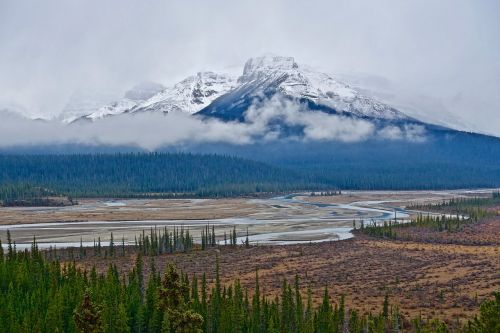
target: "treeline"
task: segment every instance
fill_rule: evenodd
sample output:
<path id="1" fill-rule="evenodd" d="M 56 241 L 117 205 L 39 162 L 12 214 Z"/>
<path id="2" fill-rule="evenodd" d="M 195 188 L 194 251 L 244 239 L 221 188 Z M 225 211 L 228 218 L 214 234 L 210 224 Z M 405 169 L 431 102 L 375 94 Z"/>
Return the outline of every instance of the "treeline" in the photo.
<path id="1" fill-rule="evenodd" d="M 412 227 L 416 227 L 425 228 L 433 231 L 440 232 L 446 231 L 449 232 L 460 231 L 464 226 L 479 222 L 478 221 L 478 214 L 471 217 L 455 216 L 450 217 L 445 215 L 439 216 L 432 216 L 419 214 L 416 219 L 412 219 L 410 222 L 384 221 L 381 225 L 374 222 L 366 224 L 362 221 L 359 231 L 365 234 L 376 237 L 396 239 L 406 238 L 406 232 L 403 238 L 399 232 Z"/>
<path id="2" fill-rule="evenodd" d="M 257 146 L 245 154 L 237 150 L 230 153 L 246 155 L 246 159 L 227 155 L 176 153 L 131 153 L 97 154 L 35 155 L 0 155 L 0 184 L 30 184 L 34 187 L 46 188 L 73 198 L 85 197 L 160 198 L 209 197 L 273 194 L 294 191 L 319 191 L 336 193 L 340 189 L 431 189 L 500 186 L 500 170 L 497 162 L 487 167 L 471 160 L 452 167 L 439 157 L 418 164 L 411 155 L 400 158 L 388 159 L 382 145 L 376 154 L 362 145 L 336 146 L 334 152 L 330 146 L 308 146 L 298 145 L 274 147 Z M 359 160 L 350 158 L 351 153 L 364 159 Z M 247 158 L 260 159 L 265 162 L 254 161 Z"/>
<path id="3" fill-rule="evenodd" d="M 413 204 L 408 207 L 412 209 L 435 211 L 453 213 L 458 213 L 466 215 L 473 215 L 479 217 L 484 217 L 488 212 L 482 208 L 498 204 L 500 204 L 500 192 L 494 190 L 489 197 L 454 198 L 447 200 L 442 201 L 444 202 L 433 204 Z"/>
<path id="4" fill-rule="evenodd" d="M 332 302 L 326 286 L 321 304 L 314 306 L 311 289 L 304 290 L 297 275 L 292 285 L 284 279 L 280 295 L 270 299 L 262 294 L 257 272 L 252 294 L 237 281 L 229 285 L 222 285 L 217 260 L 215 281 L 209 281 L 205 274 L 190 277 L 168 266 L 163 278 L 152 260 L 149 266 L 147 282 L 142 254 L 138 256 L 134 268 L 127 276 L 120 276 L 115 265 L 110 265 L 105 274 L 98 274 L 95 267 L 90 271 L 81 270 L 73 263 L 63 265 L 58 261 L 47 261 L 34 243 L 30 251 L 16 253 L 10 245 L 6 254 L 0 252 L 0 332 L 146 332 L 267 333 L 290 332 L 294 333 L 367 332 L 396 332 L 407 330 L 422 332 L 447 332 L 446 324 L 438 320 L 407 319 L 402 317 L 397 307 L 390 305 L 387 295 L 379 312 L 366 314 L 346 307 L 343 295 L 336 302 Z M 496 298 L 482 303 L 480 316 L 459 329 L 467 332 L 493 332 L 499 325 L 500 294 L 496 294 Z"/>
<path id="5" fill-rule="evenodd" d="M 437 216 L 425 215 L 421 213 L 415 218 L 410 221 L 400 222 L 396 220 L 384 221 L 382 224 L 373 222 L 365 224 L 362 220 L 358 231 L 371 236 L 378 237 L 396 239 L 408 239 L 412 237 L 405 231 L 413 227 L 422 228 L 435 232 L 450 232 L 461 231 L 466 226 L 477 223 L 482 219 L 489 216 L 494 216 L 495 214 L 486 209 L 490 206 L 500 203 L 500 196 L 499 192 L 493 192 L 490 197 L 454 198 L 435 204 L 414 204 L 408 207 L 412 209 L 435 211 L 452 214 Z M 354 229 L 356 225 L 354 221 Z"/>
<path id="6" fill-rule="evenodd" d="M 51 190 L 40 186 L 36 186 L 26 183 L 17 183 L 15 184 L 8 184 L 0 185 L 0 206 L 38 206 L 42 205 L 53 206 L 59 206 L 76 203 L 70 198 L 63 197 Z"/>
<path id="7" fill-rule="evenodd" d="M 188 252 L 194 249 L 199 250 L 204 250 L 216 247 L 235 247 L 238 245 L 250 246 L 248 228 L 239 243 L 238 234 L 235 226 L 229 230 L 224 230 L 223 236 L 216 237 L 215 226 L 207 224 L 201 231 L 199 244 L 195 244 L 194 238 L 189 229 L 182 226 L 169 229 L 167 227 L 159 228 L 151 228 L 148 233 L 144 230 L 138 236 L 135 236 L 133 245 L 126 242 L 124 236 L 120 239 L 115 238 L 113 232 L 110 233 L 109 241 L 103 242 L 100 236 L 96 239 L 94 238 L 92 246 L 84 246 L 81 237 L 79 247 L 70 247 L 59 249 L 55 246 L 51 246 L 42 252 L 45 259 L 52 260 L 80 260 L 90 258 L 108 258 L 121 257 L 132 254 L 146 256 L 158 256 L 164 254 L 171 254 L 181 252 Z M 16 243 L 12 239 L 10 231 L 7 229 L 6 236 L 9 246 L 16 252 Z M 34 237 L 32 242 L 36 243 L 36 238 Z"/>
<path id="8" fill-rule="evenodd" d="M 49 188 L 54 191 L 73 197 L 156 197 L 163 198 L 192 196 L 205 197 L 231 196 L 261 193 L 272 193 L 322 187 L 320 183 L 307 175 L 245 159 L 227 156 L 166 153 L 129 153 L 123 154 L 43 155 L 0 155 L 0 184 L 29 184 L 34 188 Z"/>
<path id="9" fill-rule="evenodd" d="M 370 140 L 354 143 L 344 143 L 336 141 L 316 142 L 301 142 L 294 141 L 274 143 L 270 142 L 256 144 L 248 146 L 227 146 L 215 147 L 207 144 L 199 148 L 199 152 L 217 152 L 246 157 L 300 172 L 311 174 L 334 188 L 347 189 L 380 190 L 392 190 L 396 189 L 407 190 L 482 188 L 500 188 L 500 139 L 456 132 L 441 134 L 437 137 L 430 133 L 426 137 L 426 141 L 418 143 L 405 140 Z"/>

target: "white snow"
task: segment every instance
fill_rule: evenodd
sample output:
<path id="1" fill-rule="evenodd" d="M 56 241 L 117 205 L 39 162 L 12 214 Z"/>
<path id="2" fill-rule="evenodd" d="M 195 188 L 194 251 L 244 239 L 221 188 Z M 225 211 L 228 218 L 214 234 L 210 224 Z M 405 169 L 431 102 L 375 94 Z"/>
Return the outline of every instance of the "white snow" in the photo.
<path id="1" fill-rule="evenodd" d="M 403 119 L 408 117 L 404 114 L 372 97 L 365 96 L 345 83 L 339 81 L 327 74 L 302 66 L 295 62 L 294 58 L 272 55 L 268 55 L 249 59 L 245 64 L 242 75 L 238 77 L 233 74 L 222 74 L 209 71 L 201 72 L 187 78 L 171 87 L 166 88 L 157 84 L 138 85 L 125 94 L 123 98 L 95 109 L 84 116 L 85 119 L 95 120 L 108 116 L 127 112 L 131 113 L 147 111 L 168 113 L 176 111 L 194 114 L 211 104 L 214 100 L 236 88 L 249 84 L 275 87 L 280 92 L 295 99 L 310 100 L 319 105 L 324 105 L 342 113 L 349 113 L 363 117 L 371 117 L 385 119 Z M 68 123 L 76 118 L 74 114 L 64 120 Z"/>
<path id="2" fill-rule="evenodd" d="M 400 119 L 407 118 L 407 116 L 391 107 L 374 99 L 363 95 L 345 83 L 341 82 L 326 74 L 297 64 L 292 57 L 268 56 L 249 59 L 245 65 L 243 74 L 237 81 L 243 84 L 251 82 L 254 84 L 260 81 L 264 85 L 276 83 L 280 92 L 288 96 L 299 99 L 308 99 L 320 105 L 324 105 L 332 108 L 340 112 L 351 113 L 358 116 L 365 116 L 386 119 Z"/>
<path id="3" fill-rule="evenodd" d="M 126 98 L 120 100 L 112 103 L 112 104 L 101 107 L 95 112 L 90 114 L 84 117 L 93 120 L 100 119 L 106 116 L 120 114 L 126 111 L 135 106 L 138 102 Z"/>
<path id="4" fill-rule="evenodd" d="M 186 112 L 192 114 L 197 112 L 209 105 L 212 101 L 233 89 L 236 85 L 236 76 L 228 74 L 220 74 L 208 71 L 206 72 L 200 72 L 183 80 L 172 87 L 164 88 L 143 100 L 139 98 L 131 98 L 125 97 L 110 104 L 104 106 L 95 111 L 84 116 L 85 119 L 96 120 L 108 116 L 128 112 L 132 113 L 137 112 L 147 111 L 168 113 L 175 111 Z M 141 85 L 125 94 L 130 97 L 143 96 L 147 95 L 153 89 L 159 86 L 147 86 Z"/>
<path id="5" fill-rule="evenodd" d="M 200 72 L 195 75 L 191 76 L 176 84 L 174 87 L 166 89 L 143 103 L 138 105 L 134 111 L 140 110 L 143 111 L 155 111 L 170 112 L 175 110 L 187 112 L 192 114 L 197 112 L 209 105 L 212 101 L 233 89 L 236 85 L 236 78 L 228 74 L 219 74 L 212 72 Z"/>

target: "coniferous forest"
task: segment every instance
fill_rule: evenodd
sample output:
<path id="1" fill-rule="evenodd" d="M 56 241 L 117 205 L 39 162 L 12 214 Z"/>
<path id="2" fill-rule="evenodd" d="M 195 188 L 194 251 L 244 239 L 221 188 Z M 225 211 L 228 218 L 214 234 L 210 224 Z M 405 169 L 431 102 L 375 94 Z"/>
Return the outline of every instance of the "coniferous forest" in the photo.
<path id="1" fill-rule="evenodd" d="M 490 168 L 488 172 L 467 169 L 455 170 L 437 161 L 435 165 L 430 160 L 425 166 L 425 172 L 417 165 L 408 160 L 393 165 L 372 160 L 353 163 L 341 156 L 330 160 L 317 162 L 318 167 L 311 168 L 309 162 L 298 159 L 277 164 L 270 164 L 227 155 L 175 153 L 123 153 L 116 154 L 16 155 L 0 155 L 0 201 L 17 200 L 32 196 L 37 192 L 42 196 L 48 193 L 67 196 L 71 198 L 88 197 L 156 197 L 161 198 L 184 197 L 225 197 L 304 190 L 316 190 L 335 191 L 339 189 L 430 189 L 496 186 L 500 184 L 498 166 Z"/>
<path id="2" fill-rule="evenodd" d="M 422 0 L 209 1 L 142 0 L 0 0 L 0 333 L 500 333 L 500 0 Z"/>
<path id="3" fill-rule="evenodd" d="M 26 184 L 36 187 L 45 188 L 55 192 L 73 197 L 133 197 L 137 196 L 166 197 L 198 196 L 203 197 L 232 196 L 268 192 L 281 192 L 308 188 L 322 185 L 307 175 L 249 160 L 227 156 L 159 153 L 143 154 L 131 154 L 91 155 L 0 155 L 0 193 L 0 200 L 9 198 L 9 194 L 20 198 L 24 189 L 27 195 L 33 190 L 26 191 Z"/>
<path id="4" fill-rule="evenodd" d="M 417 317 L 410 320 L 401 316 L 396 306 L 392 306 L 387 295 L 378 313 L 362 314 L 355 309 L 347 309 L 342 295 L 332 301 L 326 287 L 321 304 L 314 304 L 309 289 L 301 285 L 299 275 L 292 281 L 284 280 L 280 295 L 271 298 L 260 292 L 258 271 L 255 276 L 255 286 L 251 294 L 237 281 L 229 285 L 222 285 L 217 261 L 214 281 L 208 281 L 205 274 L 190 277 L 169 265 L 164 273 L 157 271 L 153 260 L 149 263 L 147 279 L 145 259 L 140 253 L 137 257 L 134 269 L 126 276 L 120 276 L 116 267 L 111 264 L 105 274 L 97 274 L 95 267 L 90 271 L 80 269 L 75 262 L 62 264 L 58 261 L 46 259 L 45 253 L 38 250 L 34 241 L 31 250 L 17 253 L 9 241 L 7 253 L 0 253 L 0 331 L 5 332 L 215 332 L 250 332 L 255 333 L 294 332 L 298 333 L 349 332 L 398 332 L 404 330 L 420 332 L 448 332 L 446 324 L 438 320 L 423 320 Z M 457 329 L 466 332 L 494 332 L 499 326 L 500 294 L 496 293 L 494 300 L 486 300 L 481 306 L 479 316 Z"/>

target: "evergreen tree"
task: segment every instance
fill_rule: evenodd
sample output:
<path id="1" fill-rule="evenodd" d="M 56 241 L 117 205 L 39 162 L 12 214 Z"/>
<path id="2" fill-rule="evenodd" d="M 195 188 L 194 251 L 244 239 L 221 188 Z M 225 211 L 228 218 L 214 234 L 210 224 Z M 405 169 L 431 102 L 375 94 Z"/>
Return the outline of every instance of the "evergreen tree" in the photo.
<path id="1" fill-rule="evenodd" d="M 202 316 L 189 309 L 188 308 L 184 300 L 184 294 L 187 286 L 181 282 L 180 276 L 173 266 L 169 264 L 160 288 L 158 290 L 160 307 L 164 312 L 166 321 L 163 324 L 163 331 L 169 331 L 172 333 L 202 333 L 202 328 L 203 320 Z"/>
<path id="2" fill-rule="evenodd" d="M 480 309 L 479 316 L 473 320 L 469 322 L 468 326 L 466 331 L 471 333 L 488 332 L 500 332 L 500 292 L 494 292 L 494 300 L 487 300 L 481 304 Z"/>
<path id="3" fill-rule="evenodd" d="M 295 306 L 296 304 L 295 323 L 296 331 L 299 332 L 303 332 L 303 314 L 304 314 L 302 298 L 300 291 L 300 280 L 298 274 L 296 274 L 295 277 L 294 289 L 295 295 Z"/>
<path id="4" fill-rule="evenodd" d="M 248 229 L 247 227 L 245 242 L 245 247 L 248 248 L 249 248 L 249 238 Z"/>
<path id="5" fill-rule="evenodd" d="M 383 316 L 384 318 L 388 318 L 389 314 L 389 300 L 387 292 L 384 297 L 383 308 Z"/>
<path id="6" fill-rule="evenodd" d="M 262 330 L 262 326 L 261 309 L 260 304 L 261 306 L 259 283 L 258 271 L 256 271 L 255 278 L 255 288 L 252 303 L 252 328 L 253 333 L 260 333 Z"/>
<path id="7" fill-rule="evenodd" d="M 79 331 L 85 333 L 99 333 L 104 332 L 104 329 L 101 317 L 101 308 L 93 303 L 89 289 L 83 294 L 83 300 L 75 310 L 74 313 L 74 318 L 75 324 Z"/>
<path id="8" fill-rule="evenodd" d="M 109 249 L 109 253 L 111 257 L 114 257 L 114 244 L 113 233 L 111 232 L 110 236 Z"/>

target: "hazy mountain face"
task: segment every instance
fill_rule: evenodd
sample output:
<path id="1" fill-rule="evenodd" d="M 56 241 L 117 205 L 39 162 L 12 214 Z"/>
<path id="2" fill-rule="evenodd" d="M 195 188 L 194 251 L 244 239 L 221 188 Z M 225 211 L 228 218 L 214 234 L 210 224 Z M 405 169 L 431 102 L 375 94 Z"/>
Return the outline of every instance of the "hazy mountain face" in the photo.
<path id="1" fill-rule="evenodd" d="M 87 1 L 63 2 L 49 0 L 42 2 L 0 1 L 0 109 L 22 110 L 25 115 L 48 118 L 57 116 L 75 91 L 113 91 L 113 102 L 137 82 L 148 81 L 158 82 L 168 87 L 190 74 L 209 69 L 221 74 L 226 66 L 242 66 L 249 56 L 261 54 L 268 51 L 295 56 L 300 65 L 305 63 L 324 68 L 326 73 L 360 72 L 387 78 L 419 103 L 410 103 L 417 111 L 439 117 L 443 109 L 471 123 L 484 132 L 500 134 L 500 118 L 498 112 L 500 105 L 500 62 L 500 44 L 498 40 L 500 2 L 493 1 L 441 0 L 404 1 L 384 0 L 385 5 L 372 1 L 314 0 L 310 2 L 268 1 L 235 2 L 230 4 L 220 0 L 188 2 L 150 1 L 144 3 L 130 0 L 123 0 L 119 4 Z M 437 107 L 428 108 L 427 98 Z"/>
<path id="2" fill-rule="evenodd" d="M 39 144 L 68 143 L 140 146 L 152 150 L 165 146 L 221 142 L 241 145 L 280 140 L 359 142 L 371 139 L 397 141 L 424 142 L 433 127 L 417 117 L 412 117 L 342 81 L 333 76 L 297 63 L 293 57 L 268 55 L 250 59 L 246 62 L 240 75 L 211 72 L 200 72 L 168 87 L 155 83 L 142 83 L 125 92 L 122 97 L 104 104 L 101 99 L 70 104 L 72 108 L 67 107 L 62 117 L 64 125 L 55 120 L 34 123 L 28 119 L 5 117 L 0 145 L 9 146 L 34 142 Z M 26 134 L 20 137 L 14 133 L 20 130 Z"/>
<path id="3" fill-rule="evenodd" d="M 407 116 L 388 105 L 382 103 L 373 98 L 365 96 L 358 91 L 327 74 L 299 65 L 293 57 L 286 57 L 269 55 L 250 59 L 245 63 L 243 71 L 239 77 L 230 74 L 210 72 L 201 72 L 189 77 L 170 87 L 165 88 L 157 84 L 147 84 L 139 85 L 125 93 L 124 97 L 102 106 L 81 117 L 87 119 L 94 120 L 113 115 L 124 113 L 133 113 L 146 111 L 167 113 L 177 111 L 193 114 L 201 111 L 206 115 L 220 115 L 227 114 L 235 105 L 240 107 L 239 112 L 235 118 L 243 118 L 246 111 L 254 101 L 265 97 L 269 98 L 274 94 L 279 94 L 300 102 L 306 101 L 328 109 L 334 112 L 359 117 L 365 117 L 394 120 L 407 118 Z M 75 119 L 72 113 L 65 120 L 69 122 Z M 224 101 L 233 105 L 223 105 Z"/>

